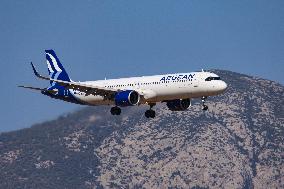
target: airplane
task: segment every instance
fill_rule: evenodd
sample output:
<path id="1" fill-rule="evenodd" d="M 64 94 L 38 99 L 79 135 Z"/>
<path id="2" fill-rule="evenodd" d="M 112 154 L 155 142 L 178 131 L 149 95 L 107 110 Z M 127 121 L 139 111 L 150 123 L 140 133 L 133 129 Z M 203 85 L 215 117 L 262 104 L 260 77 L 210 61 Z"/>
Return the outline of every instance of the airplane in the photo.
<path id="1" fill-rule="evenodd" d="M 78 104 L 95 106 L 102 105 L 110 105 L 112 106 L 110 111 L 112 115 L 121 115 L 121 107 L 132 106 L 138 106 L 146 103 L 150 107 L 145 113 L 145 117 L 149 118 L 153 118 L 157 115 L 153 107 L 160 102 L 165 103 L 170 111 L 186 111 L 191 105 L 191 98 L 201 98 L 202 104 L 202 110 L 206 111 L 209 107 L 204 103 L 208 96 L 215 96 L 223 93 L 227 89 L 227 85 L 218 75 L 203 70 L 199 72 L 179 73 L 160 75 L 136 77 L 113 79 L 109 79 L 93 81 L 78 82 L 72 81 L 53 50 L 45 50 L 49 76 L 44 76 L 39 74 L 32 62 L 31 65 L 35 76 L 39 78 L 50 82 L 50 86 L 46 88 L 41 88 L 26 86 L 18 86 L 20 87 L 39 91 L 43 94 L 52 98 Z"/>

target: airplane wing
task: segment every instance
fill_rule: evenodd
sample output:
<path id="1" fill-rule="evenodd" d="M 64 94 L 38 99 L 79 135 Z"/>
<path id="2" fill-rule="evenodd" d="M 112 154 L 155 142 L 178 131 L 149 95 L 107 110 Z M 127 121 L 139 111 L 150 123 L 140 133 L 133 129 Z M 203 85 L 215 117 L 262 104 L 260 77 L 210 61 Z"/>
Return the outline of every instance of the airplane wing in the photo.
<path id="1" fill-rule="evenodd" d="M 59 80 L 53 79 L 48 79 L 51 81 L 55 82 L 59 84 L 67 89 L 71 89 L 81 91 L 79 92 L 83 92 L 87 93 L 85 95 L 87 96 L 92 94 L 94 95 L 98 95 L 108 97 L 110 98 L 114 96 L 119 90 L 107 88 L 90 85 L 84 84 L 85 83 L 75 82 L 71 82 Z"/>
<path id="2" fill-rule="evenodd" d="M 32 63 L 31 63 L 34 73 L 38 78 L 55 82 L 63 86 L 67 89 L 72 89 L 77 90 L 81 92 L 85 92 L 86 94 L 86 96 L 91 94 L 103 96 L 107 98 L 112 98 L 115 94 L 116 93 L 120 91 L 120 90 L 108 88 L 95 86 L 86 84 L 85 83 L 75 82 L 71 82 L 59 80 L 54 79 L 44 76 L 40 75 L 37 71 Z M 26 86 L 25 88 L 27 88 Z"/>

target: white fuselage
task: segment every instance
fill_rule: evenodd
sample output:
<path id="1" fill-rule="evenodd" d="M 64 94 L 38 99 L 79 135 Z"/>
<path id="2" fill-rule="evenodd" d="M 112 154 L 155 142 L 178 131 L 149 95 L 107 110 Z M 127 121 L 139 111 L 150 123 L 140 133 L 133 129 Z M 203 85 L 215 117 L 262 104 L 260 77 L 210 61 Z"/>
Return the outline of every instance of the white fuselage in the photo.
<path id="1" fill-rule="evenodd" d="M 122 90 L 134 90 L 138 92 L 143 98 L 141 99 L 139 104 L 160 102 L 170 100 L 178 99 L 197 98 L 217 95 L 222 93 L 227 87 L 227 85 L 224 81 L 220 80 L 219 76 L 213 73 L 207 72 L 193 72 L 189 73 L 182 73 L 161 75 L 149 76 L 136 77 L 104 80 L 93 81 L 79 82 L 85 84 L 90 85 L 113 89 Z M 85 95 L 85 93 L 73 90 L 71 90 L 76 99 L 83 103 L 91 105 L 113 105 L 114 101 L 107 100 L 103 96 L 95 95 Z M 216 78 L 211 80 L 208 80 L 209 77 Z"/>

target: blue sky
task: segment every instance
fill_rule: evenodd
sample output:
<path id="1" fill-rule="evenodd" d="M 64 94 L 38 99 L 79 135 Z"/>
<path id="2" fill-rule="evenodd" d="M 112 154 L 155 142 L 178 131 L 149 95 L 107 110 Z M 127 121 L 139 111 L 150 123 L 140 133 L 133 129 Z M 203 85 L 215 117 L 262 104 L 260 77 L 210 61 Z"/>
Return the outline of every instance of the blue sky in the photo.
<path id="1" fill-rule="evenodd" d="M 176 72 L 188 72 L 203 69 L 224 69 L 256 76 L 276 81 L 283 84 L 284 58 L 284 0 L 240 0 L 236 1 L 220 0 L 181 0 L 177 1 L 159 0 L 145 0 L 141 1 L 129 0 L 106 0 L 56 1 L 52 0 L 46 1 L 33 0 L 23 1 L 1 0 L 0 5 L 0 25 L 1 89 L 0 132 L 14 130 L 21 128 L 28 127 L 34 123 L 52 119 L 62 114 L 81 108 L 81 106 L 50 99 L 38 93 L 15 87 L 20 84 L 25 84 L 42 87 L 46 87 L 49 83 L 35 79 L 28 62 L 32 61 L 41 72 L 47 74 L 44 49 L 54 49 L 69 74 L 73 80 L 91 80 L 129 76 L 158 74 Z"/>

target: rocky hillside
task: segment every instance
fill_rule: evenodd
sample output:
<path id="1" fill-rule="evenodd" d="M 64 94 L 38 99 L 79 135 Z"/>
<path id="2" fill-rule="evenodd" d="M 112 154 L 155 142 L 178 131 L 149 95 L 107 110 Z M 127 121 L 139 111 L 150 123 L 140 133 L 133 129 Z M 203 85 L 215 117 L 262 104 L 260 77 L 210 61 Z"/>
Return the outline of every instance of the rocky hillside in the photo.
<path id="1" fill-rule="evenodd" d="M 77 112 L 62 116 L 55 120 L 32 126 L 31 128 L 0 134 L 0 188 L 48 188 L 52 189 L 61 188 L 284 188 L 284 87 L 274 82 L 227 71 L 216 71 L 229 85 L 227 92 L 221 96 L 208 98 L 209 112 L 202 112 L 200 100 L 193 100 L 193 104 L 187 112 L 171 112 L 163 105 L 156 106 L 157 115 L 156 119 L 146 119 L 143 115 L 148 106 L 124 108 L 121 116 L 111 116 L 108 107 L 85 108 Z"/>

